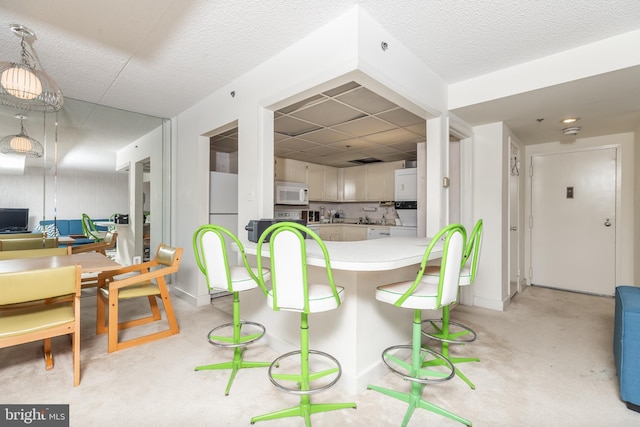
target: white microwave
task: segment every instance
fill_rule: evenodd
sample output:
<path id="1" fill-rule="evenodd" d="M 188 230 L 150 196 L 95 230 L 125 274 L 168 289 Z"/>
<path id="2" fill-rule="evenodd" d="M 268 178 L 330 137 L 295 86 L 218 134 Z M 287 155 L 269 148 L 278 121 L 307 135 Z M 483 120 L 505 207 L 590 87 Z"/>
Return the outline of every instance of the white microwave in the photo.
<path id="1" fill-rule="evenodd" d="M 275 181 L 275 204 L 284 205 L 308 205 L 308 189 L 306 184 L 298 183 Z"/>

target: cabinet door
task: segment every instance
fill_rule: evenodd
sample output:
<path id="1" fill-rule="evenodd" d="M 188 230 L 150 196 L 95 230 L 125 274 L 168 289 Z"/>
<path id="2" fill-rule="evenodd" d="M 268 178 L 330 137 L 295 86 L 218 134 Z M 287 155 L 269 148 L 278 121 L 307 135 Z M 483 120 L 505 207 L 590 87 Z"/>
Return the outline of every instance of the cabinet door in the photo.
<path id="1" fill-rule="evenodd" d="M 343 228 L 343 241 L 355 241 L 366 240 L 367 236 L 366 237 L 367 231 L 366 227 L 360 226 L 354 226 L 344 225 Z"/>
<path id="2" fill-rule="evenodd" d="M 322 240 L 331 241 L 338 241 L 342 240 L 342 226 L 338 226 L 320 225 L 320 236 Z"/>
<path id="3" fill-rule="evenodd" d="M 361 201 L 365 200 L 365 185 L 366 181 L 363 167 L 359 166 L 344 168 L 343 172 L 344 198 L 345 201 Z"/>
<path id="4" fill-rule="evenodd" d="M 415 168 L 399 169 L 395 171 L 395 201 L 413 201 L 417 200 L 417 169 Z"/>
<path id="5" fill-rule="evenodd" d="M 324 166 L 324 201 L 338 201 L 338 168 L 333 167 L 329 166 Z"/>
<path id="6" fill-rule="evenodd" d="M 310 201 L 321 201 L 325 200 L 325 182 L 324 178 L 325 174 L 325 166 L 312 163 L 308 163 L 307 168 L 308 197 Z"/>
<path id="7" fill-rule="evenodd" d="M 386 193 L 385 186 L 387 180 L 385 176 L 386 169 L 384 163 L 379 163 L 377 164 L 373 164 L 365 165 L 366 187 L 366 200 L 371 201 L 383 201 Z"/>
<path id="8" fill-rule="evenodd" d="M 302 183 L 307 184 L 307 164 L 308 163 L 291 159 L 281 158 L 276 158 L 274 168 L 276 181 L 282 181 Z"/>

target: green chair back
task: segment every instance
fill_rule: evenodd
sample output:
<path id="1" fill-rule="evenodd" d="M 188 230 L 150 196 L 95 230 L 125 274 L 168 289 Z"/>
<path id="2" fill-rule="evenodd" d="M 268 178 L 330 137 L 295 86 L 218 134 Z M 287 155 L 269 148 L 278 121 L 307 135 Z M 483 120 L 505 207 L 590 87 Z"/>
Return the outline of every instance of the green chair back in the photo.
<path id="1" fill-rule="evenodd" d="M 452 304 L 457 301 L 460 273 L 466 240 L 466 232 L 463 226 L 459 224 L 451 224 L 440 230 L 431 240 L 424 253 L 420 268 L 412 285 L 393 305 L 400 306 L 414 293 L 415 289 L 419 286 L 425 272 L 431 253 L 440 242 L 443 242 L 441 265 L 439 271 L 438 291 L 435 309 Z"/>
<path id="2" fill-rule="evenodd" d="M 479 219 L 476 223 L 468 240 L 463 257 L 462 264 L 463 262 L 463 268 L 468 265 L 470 276 L 470 284 L 473 283 L 477 274 L 479 258 L 482 244 L 483 220 Z"/>
<path id="3" fill-rule="evenodd" d="M 328 282 L 332 289 L 333 296 L 339 307 L 340 301 L 334 281 L 328 252 L 325 244 L 317 234 L 305 226 L 294 222 L 278 222 L 267 228 L 260 237 L 257 244 L 257 254 L 261 253 L 263 244 L 269 237 L 269 245 L 273 306 L 274 310 L 285 310 L 309 313 L 309 289 L 307 265 L 307 259 L 308 241 L 318 246 L 313 248 L 323 257 Z M 265 293 L 267 292 L 262 273 L 262 256 L 257 256 L 257 264 L 260 279 L 259 283 Z M 304 239 L 307 235 L 311 239 Z"/>

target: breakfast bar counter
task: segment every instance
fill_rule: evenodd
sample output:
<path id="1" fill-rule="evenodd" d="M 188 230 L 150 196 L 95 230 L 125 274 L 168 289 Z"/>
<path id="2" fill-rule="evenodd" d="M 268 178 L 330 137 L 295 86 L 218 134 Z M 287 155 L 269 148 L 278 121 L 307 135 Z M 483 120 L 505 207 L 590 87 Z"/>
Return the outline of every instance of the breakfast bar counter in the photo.
<path id="1" fill-rule="evenodd" d="M 310 348 L 329 353 L 341 362 L 343 373 L 339 385 L 346 390 L 356 393 L 364 391 L 369 383 L 374 383 L 389 371 L 381 360 L 381 352 L 390 345 L 411 343 L 412 310 L 402 310 L 387 304 L 378 303 L 375 298 L 376 287 L 385 284 L 414 279 L 419 265 L 429 242 L 428 238 L 392 237 L 381 239 L 346 242 L 326 241 L 335 283 L 345 288 L 345 300 L 337 310 L 310 314 L 309 319 L 310 331 L 309 336 Z M 266 327 L 267 344 L 281 354 L 299 348 L 299 314 L 290 312 L 274 312 L 267 305 L 264 295 L 258 289 L 242 294 L 242 318 L 261 323 Z M 307 239 L 307 251 L 310 282 L 327 283 L 322 253 L 315 241 Z M 244 242 L 246 252 L 254 266 L 257 244 Z M 431 252 L 431 259 L 438 259 L 442 253 L 441 243 Z M 268 267 L 268 245 L 264 244 L 262 253 L 264 265 Z"/>

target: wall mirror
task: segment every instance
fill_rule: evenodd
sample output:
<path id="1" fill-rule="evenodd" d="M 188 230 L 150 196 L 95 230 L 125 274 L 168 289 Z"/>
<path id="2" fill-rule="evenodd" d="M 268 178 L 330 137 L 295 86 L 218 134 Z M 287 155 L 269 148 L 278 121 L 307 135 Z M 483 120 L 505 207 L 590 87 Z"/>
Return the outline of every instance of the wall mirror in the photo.
<path id="1" fill-rule="evenodd" d="M 0 181 L 2 188 L 0 208 L 29 208 L 29 232 L 37 227 L 41 220 L 57 220 L 80 219 L 83 213 L 97 219 L 109 219 L 115 214 L 128 214 L 131 222 L 129 229 L 132 244 L 123 263 L 130 264 L 132 256 L 143 256 L 145 248 L 156 246 L 169 236 L 169 211 L 170 202 L 169 179 L 161 172 L 170 166 L 170 120 L 140 114 L 65 97 L 64 106 L 58 112 L 50 113 L 23 111 L 0 105 L 0 138 L 21 133 L 21 121 L 16 115 L 25 116 L 22 122 L 26 133 L 44 146 L 43 157 L 28 157 L 0 154 Z"/>

